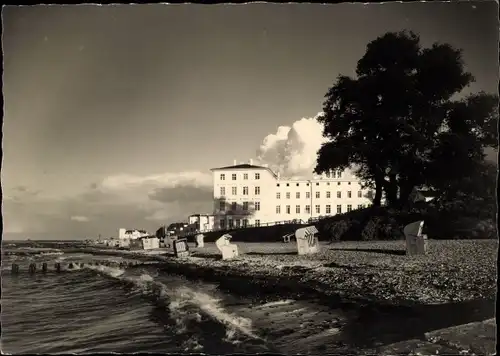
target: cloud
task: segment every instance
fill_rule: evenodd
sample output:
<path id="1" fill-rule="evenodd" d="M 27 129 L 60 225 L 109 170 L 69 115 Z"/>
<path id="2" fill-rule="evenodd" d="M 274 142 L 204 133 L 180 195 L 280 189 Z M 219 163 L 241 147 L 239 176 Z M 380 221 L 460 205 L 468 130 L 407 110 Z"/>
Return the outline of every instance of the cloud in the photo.
<path id="1" fill-rule="evenodd" d="M 318 113 L 315 117 L 309 118 L 303 118 L 295 122 L 290 126 L 280 126 L 275 134 L 271 134 L 265 137 L 257 152 L 258 159 L 264 164 L 268 164 L 270 168 L 278 172 L 287 177 L 307 177 L 312 175 L 316 162 L 317 152 L 322 144 L 325 140 L 322 135 L 322 125 L 316 121 L 321 113 Z"/>
<path id="2" fill-rule="evenodd" d="M 100 181 L 89 184 L 84 192 L 69 196 L 51 197 L 38 192 L 34 193 L 27 189 L 13 189 L 4 196 L 4 227 L 6 232 L 32 235 L 38 233 L 47 238 L 61 238 L 70 239 L 101 235 L 106 236 L 114 236 L 119 227 L 141 228 L 153 232 L 161 225 L 177 221 L 185 221 L 188 215 L 195 213 L 212 213 L 212 176 L 210 172 L 181 172 L 152 175 L 117 175 L 106 177 Z"/>
<path id="3" fill-rule="evenodd" d="M 89 220 L 89 218 L 84 216 L 72 216 L 70 219 L 74 221 L 81 222 L 88 222 Z"/>
<path id="4" fill-rule="evenodd" d="M 188 216 L 195 213 L 211 213 L 213 209 L 212 172 L 186 171 L 147 175 L 118 174 L 105 177 L 99 181 L 89 182 L 84 191 L 68 196 L 49 196 L 39 191 L 31 190 L 30 187 L 20 186 L 4 192 L 4 231 L 32 236 L 38 233 L 46 238 L 59 238 L 70 239 L 96 236 L 100 234 L 105 237 L 115 236 L 118 228 L 141 228 L 153 232 L 161 225 L 181 221 L 186 221 Z M 316 121 L 317 116 L 310 118 L 302 118 L 291 125 L 279 127 L 276 132 L 265 137 L 257 152 L 259 160 L 285 176 L 294 177 L 311 176 L 316 160 L 316 153 L 323 141 L 321 125 Z"/>

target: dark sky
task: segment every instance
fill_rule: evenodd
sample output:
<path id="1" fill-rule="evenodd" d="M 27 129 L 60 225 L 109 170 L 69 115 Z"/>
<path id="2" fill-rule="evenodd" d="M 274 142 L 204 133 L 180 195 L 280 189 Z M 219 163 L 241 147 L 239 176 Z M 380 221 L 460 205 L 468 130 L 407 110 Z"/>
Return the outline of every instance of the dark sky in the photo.
<path id="1" fill-rule="evenodd" d="M 234 158 L 243 159 L 253 157 L 263 138 L 277 130 L 278 126 L 290 126 L 303 117 L 312 117 L 321 110 L 325 92 L 339 74 L 352 75 L 357 61 L 364 53 L 367 43 L 388 31 L 411 30 L 419 34 L 423 45 L 428 46 L 435 42 L 446 42 L 463 49 L 463 59 L 477 80 L 468 90 L 496 92 L 498 84 L 498 8 L 494 1 L 433 3 L 425 2 L 405 3 L 320 5 L 316 4 L 177 5 L 59 6 L 11 6 L 3 8 L 4 94 L 5 101 L 3 191 L 22 200 L 28 198 L 17 196 L 18 190 L 36 192 L 35 196 L 64 201 L 110 181 L 115 182 L 124 175 L 140 177 L 154 180 L 166 173 L 199 172 L 203 175 L 212 167 L 230 164 Z M 4 208 L 4 216 L 12 217 L 12 231 L 29 231 L 28 220 L 39 219 L 29 214 L 25 216 L 7 204 Z M 60 209 L 54 207 L 53 217 L 56 221 Z M 80 215 L 76 199 L 74 215 Z M 41 230 L 49 228 L 46 223 L 40 222 Z M 95 219 L 94 231 L 102 226 Z"/>

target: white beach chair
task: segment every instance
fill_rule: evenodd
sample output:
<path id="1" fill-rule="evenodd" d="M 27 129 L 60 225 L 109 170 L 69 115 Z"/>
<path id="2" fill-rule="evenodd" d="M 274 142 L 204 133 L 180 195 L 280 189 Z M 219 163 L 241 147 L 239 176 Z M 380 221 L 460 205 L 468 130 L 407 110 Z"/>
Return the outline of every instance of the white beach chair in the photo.
<path id="1" fill-rule="evenodd" d="M 295 234 L 294 233 L 290 233 L 288 234 L 287 234 L 283 236 L 282 236 L 284 244 L 285 243 L 289 243 L 291 241 L 291 237 Z"/>
<path id="2" fill-rule="evenodd" d="M 195 237 L 196 243 L 196 247 L 199 248 L 203 248 L 204 246 L 204 235 L 202 234 L 197 234 Z"/>
<path id="3" fill-rule="evenodd" d="M 422 230 L 424 225 L 424 221 L 420 220 L 409 224 L 405 226 L 404 231 L 405 236 L 406 240 L 406 251 L 407 255 L 411 256 L 416 255 L 425 255 L 427 252 L 427 236 L 422 234 Z"/>
<path id="4" fill-rule="evenodd" d="M 229 234 L 225 234 L 216 240 L 216 245 L 220 252 L 221 252 L 223 261 L 224 260 L 231 259 L 238 256 L 238 248 L 236 244 L 231 244 L 229 240 L 233 237 Z"/>
<path id="5" fill-rule="evenodd" d="M 319 244 L 318 237 L 315 235 L 319 232 L 315 226 L 307 226 L 309 227 L 300 228 L 296 230 L 295 235 L 297 243 L 298 255 L 313 254 L 319 252 Z"/>

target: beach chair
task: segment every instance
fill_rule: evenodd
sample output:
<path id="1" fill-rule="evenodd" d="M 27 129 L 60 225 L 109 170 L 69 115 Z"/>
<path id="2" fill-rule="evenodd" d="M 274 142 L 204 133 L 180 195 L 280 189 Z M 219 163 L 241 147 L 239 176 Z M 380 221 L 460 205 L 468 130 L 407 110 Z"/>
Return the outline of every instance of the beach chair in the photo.
<path id="1" fill-rule="evenodd" d="M 238 256 L 238 248 L 236 244 L 231 244 L 229 240 L 233 237 L 229 234 L 225 234 L 216 240 L 216 245 L 220 252 L 221 252 L 223 261 L 224 260 L 231 259 Z"/>
<path id="2" fill-rule="evenodd" d="M 289 233 L 291 234 L 287 234 L 283 236 L 282 237 L 284 243 L 290 243 L 291 239 L 291 237 L 295 234 L 293 233 Z"/>
<path id="3" fill-rule="evenodd" d="M 406 225 L 403 231 L 406 239 L 406 254 L 410 256 L 417 255 L 426 255 L 428 247 L 427 240 L 428 242 L 427 236 L 422 234 L 422 230 L 424 225 L 424 221 L 420 220 Z"/>
<path id="4" fill-rule="evenodd" d="M 180 258 L 184 258 L 189 256 L 189 247 L 187 241 L 187 239 L 177 239 L 173 241 L 174 256 Z"/>
<path id="5" fill-rule="evenodd" d="M 204 246 L 204 235 L 202 234 L 198 234 L 195 236 L 196 246 L 198 248 L 203 248 Z"/>
<path id="6" fill-rule="evenodd" d="M 318 231 L 315 226 L 307 226 L 309 227 L 300 228 L 296 230 L 295 235 L 297 243 L 298 255 L 313 254 L 319 252 L 319 243 L 317 235 Z"/>

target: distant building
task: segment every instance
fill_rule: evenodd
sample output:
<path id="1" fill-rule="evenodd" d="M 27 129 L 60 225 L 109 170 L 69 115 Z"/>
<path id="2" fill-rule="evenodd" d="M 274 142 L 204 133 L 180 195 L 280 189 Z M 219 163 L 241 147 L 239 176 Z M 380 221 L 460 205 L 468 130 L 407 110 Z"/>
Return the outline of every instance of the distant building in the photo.
<path id="1" fill-rule="evenodd" d="M 118 231 L 118 238 L 121 239 L 137 239 L 144 236 L 148 236 L 149 235 L 147 231 L 143 230 L 134 229 L 130 229 L 120 228 Z"/>
<path id="2" fill-rule="evenodd" d="M 213 229 L 215 224 L 215 216 L 213 215 L 199 214 L 193 214 L 188 217 L 188 223 L 190 228 L 196 231 L 202 232 L 209 231 Z"/>
<path id="3" fill-rule="evenodd" d="M 156 237 L 155 237 L 149 236 L 151 237 L 143 237 L 140 239 L 142 242 L 142 246 L 144 250 L 157 249 L 160 247 L 159 244 L 160 240 Z"/>
<path id="4" fill-rule="evenodd" d="M 176 222 L 178 223 L 173 223 L 169 225 L 166 229 L 167 234 L 170 235 L 176 235 L 184 232 L 189 228 L 189 224 L 185 222 Z"/>
<path id="5" fill-rule="evenodd" d="M 323 175 L 317 175 L 308 180 L 284 179 L 267 167 L 254 165 L 250 159 L 249 164 L 240 164 L 212 169 L 213 175 L 214 213 L 214 224 L 216 228 L 231 228 L 244 227 L 249 225 L 258 226 L 264 223 L 270 223 L 297 219 L 306 221 L 311 218 L 340 214 L 371 205 L 372 192 L 362 188 L 359 180 L 350 170 L 330 172 Z"/>

